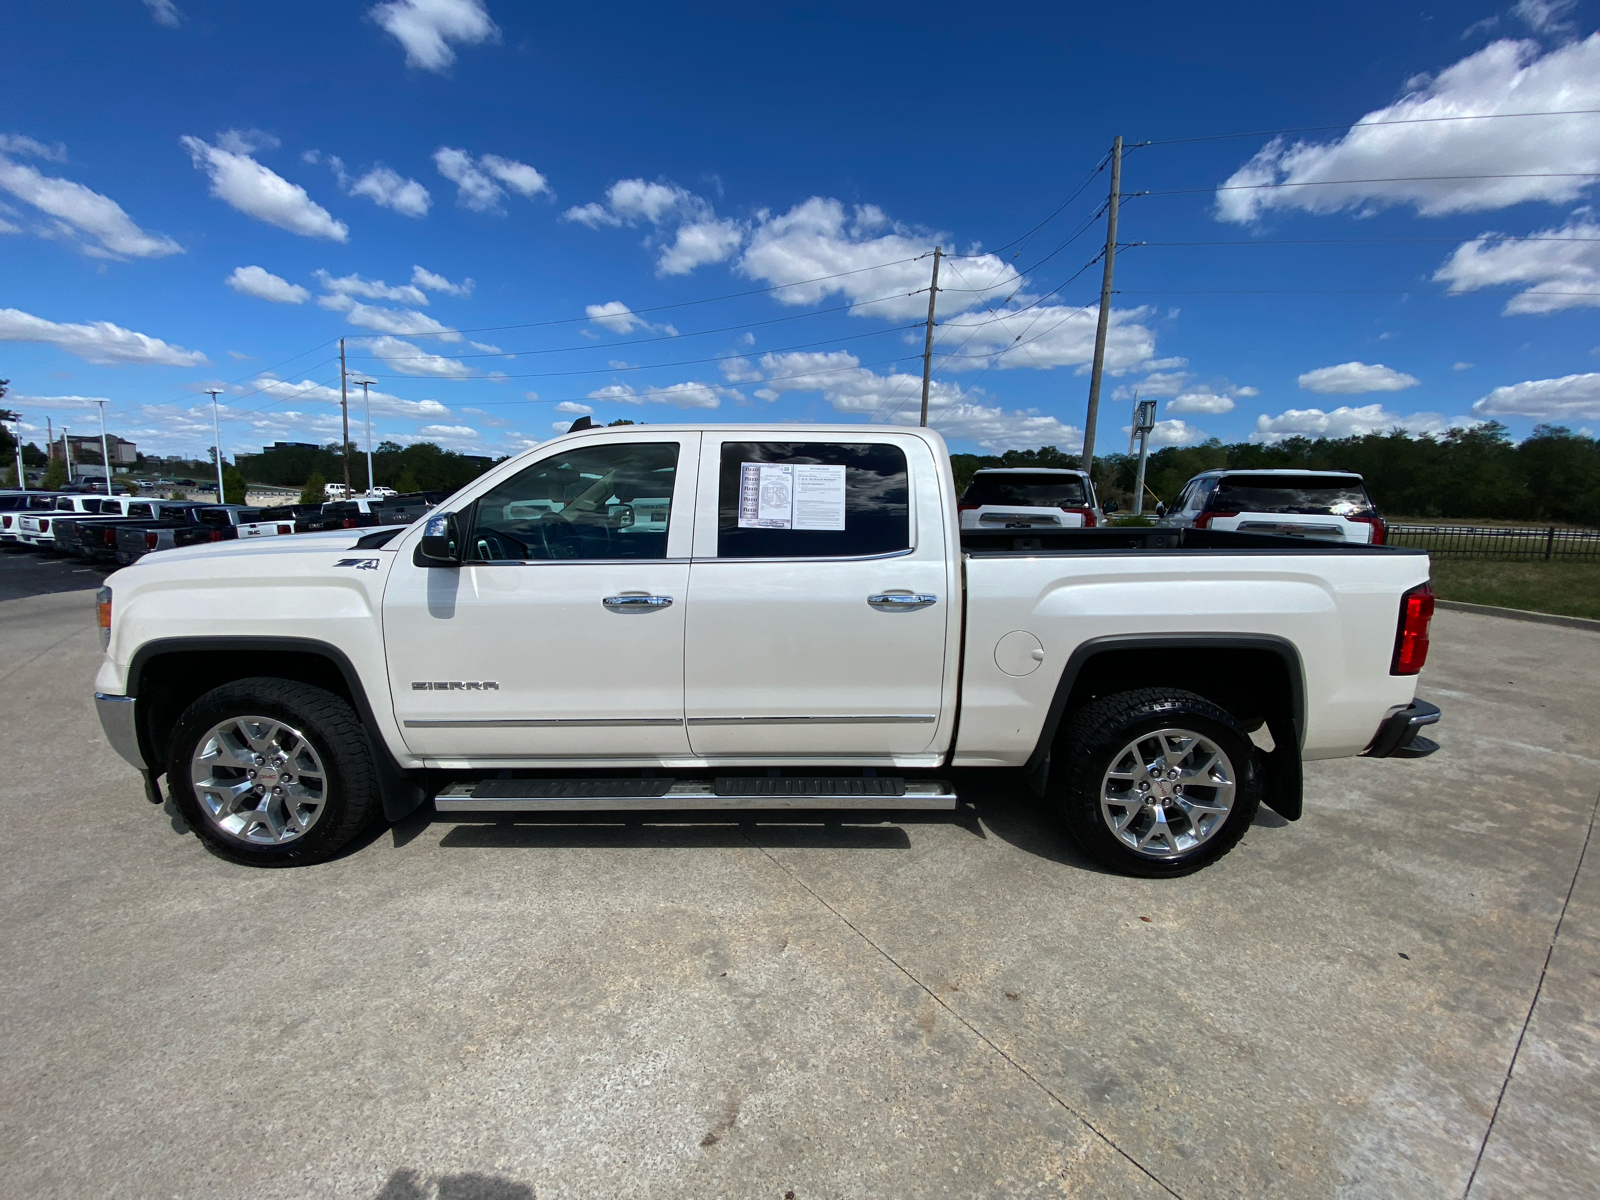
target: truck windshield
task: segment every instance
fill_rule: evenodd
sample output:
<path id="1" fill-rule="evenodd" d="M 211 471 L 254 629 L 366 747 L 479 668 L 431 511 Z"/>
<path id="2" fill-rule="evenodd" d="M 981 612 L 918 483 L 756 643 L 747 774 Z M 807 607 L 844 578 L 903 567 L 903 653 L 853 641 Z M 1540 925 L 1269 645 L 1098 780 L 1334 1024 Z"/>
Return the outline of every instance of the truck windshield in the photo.
<path id="1" fill-rule="evenodd" d="M 988 475 L 981 473 L 973 477 L 960 502 L 965 505 L 1004 505 L 1024 507 L 1074 508 L 1084 507 L 1087 503 L 1082 479 L 1076 475 L 1023 474 Z"/>
<path id="2" fill-rule="evenodd" d="M 1215 512 L 1247 512 L 1351 516 L 1372 513 L 1375 509 L 1360 477 L 1309 476 L 1243 477 L 1223 478 L 1206 508 Z"/>

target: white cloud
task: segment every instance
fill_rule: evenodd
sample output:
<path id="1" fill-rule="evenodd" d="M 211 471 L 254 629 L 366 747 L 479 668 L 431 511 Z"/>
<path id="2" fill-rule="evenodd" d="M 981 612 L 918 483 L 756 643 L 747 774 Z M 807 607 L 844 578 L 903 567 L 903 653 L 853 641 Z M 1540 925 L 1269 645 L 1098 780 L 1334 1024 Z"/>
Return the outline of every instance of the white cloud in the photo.
<path id="1" fill-rule="evenodd" d="M 409 217 L 421 218 L 426 216 L 431 204 L 431 196 L 426 187 L 416 180 L 404 177 L 380 163 L 348 187 L 349 194 L 368 197 L 377 204 Z"/>
<path id="2" fill-rule="evenodd" d="M 678 408 L 707 410 L 718 408 L 723 398 L 743 399 L 742 395 L 733 389 L 696 382 L 683 382 L 662 387 L 636 390 L 627 384 L 613 384 L 588 393 L 588 399 L 603 402 L 642 405 L 648 403 L 667 404 Z"/>
<path id="3" fill-rule="evenodd" d="M 1469 417 L 1447 418 L 1437 413 L 1416 413 L 1405 416 L 1386 410 L 1380 402 L 1358 407 L 1343 406 L 1329 412 L 1316 408 L 1289 410 L 1276 417 L 1260 414 L 1249 440 L 1255 443 L 1274 444 L 1291 437 L 1330 438 L 1334 439 L 1386 432 L 1397 427 L 1411 434 L 1442 433 L 1448 429 L 1471 426 L 1481 422 Z"/>
<path id="4" fill-rule="evenodd" d="M 594 413 L 595 409 L 591 406 L 572 401 L 563 401 L 554 406 L 554 412 L 578 415 L 589 415 Z"/>
<path id="5" fill-rule="evenodd" d="M 843 351 L 825 352 L 794 352 L 762 355 L 757 373 L 746 359 L 727 360 L 722 366 L 728 378 L 765 384 L 754 395 L 769 402 L 788 392 L 819 392 L 835 411 L 866 417 L 874 423 L 912 425 L 920 419 L 920 374 L 896 373 L 882 375 L 861 366 L 855 356 Z M 970 441 L 992 451 L 1052 445 L 1074 452 L 1081 447 L 1082 430 L 1036 410 L 1010 410 L 975 399 L 979 393 L 936 378 L 930 389 L 930 424 L 948 439 Z"/>
<path id="6" fill-rule="evenodd" d="M 701 265 L 725 261 L 738 250 L 743 241 L 744 233 L 738 223 L 730 219 L 703 220 L 678 227 L 674 242 L 662 250 L 658 262 L 658 274 L 665 276 L 688 274 Z"/>
<path id="7" fill-rule="evenodd" d="M 246 154 L 211 145 L 198 138 L 186 135 L 179 140 L 190 153 L 196 167 L 207 172 L 212 181 L 211 194 L 243 213 L 301 236 L 318 237 L 343 242 L 348 239 L 348 227 L 311 200 L 305 189 L 284 179 Z"/>
<path id="8" fill-rule="evenodd" d="M 1451 370 L 1458 372 L 1473 369 L 1475 364 L 1463 361 L 1458 361 L 1453 364 Z"/>
<path id="9" fill-rule="evenodd" d="M 613 301 L 600 304 L 587 305 L 585 311 L 591 322 L 618 334 L 626 334 L 637 328 L 649 328 L 649 323 L 632 312 L 626 304 L 620 301 Z"/>
<path id="10" fill-rule="evenodd" d="M 1135 394 L 1144 399 L 1175 396 L 1184 390 L 1187 380 L 1192 376 L 1186 371 L 1155 371 L 1139 382 L 1120 385 L 1113 391 L 1112 398 L 1116 400 L 1131 400 Z"/>
<path id="11" fill-rule="evenodd" d="M 336 412 L 341 398 L 338 388 L 306 380 L 296 384 L 265 373 L 246 384 L 236 385 L 231 389 L 237 396 L 253 398 L 258 395 L 264 395 L 276 401 L 332 406 Z M 419 419 L 451 416 L 451 410 L 435 399 L 407 400 L 373 388 L 368 397 L 374 416 Z M 286 410 L 283 415 L 294 416 L 293 410 Z"/>
<path id="12" fill-rule="evenodd" d="M 1410 204 L 1426 216 L 1496 209 L 1527 201 L 1570 202 L 1596 181 L 1574 175 L 1600 171 L 1600 115 L 1434 121 L 1412 124 L 1379 123 L 1472 115 L 1600 109 L 1600 34 L 1559 46 L 1542 56 L 1537 42 L 1501 40 L 1448 67 L 1435 78 L 1410 81 L 1411 91 L 1398 102 L 1368 114 L 1342 137 L 1329 143 L 1271 141 L 1223 185 L 1249 189 L 1217 192 L 1216 215 L 1222 220 L 1248 224 L 1272 209 L 1295 209 L 1324 214 L 1350 209 L 1366 214 L 1391 205 Z M 1393 180 L 1389 182 L 1318 184 L 1347 180 Z M 1315 186 L 1248 187 L 1282 182 Z"/>
<path id="13" fill-rule="evenodd" d="M 98 411 L 98 406 L 102 401 L 111 402 L 108 398 L 71 395 L 53 396 L 40 396 L 11 394 L 7 396 L 8 404 L 30 409 L 71 410 Z"/>
<path id="14" fill-rule="evenodd" d="M 391 336 L 384 336 L 368 340 L 367 345 L 372 354 L 394 370 L 406 375 L 453 379 L 469 378 L 475 374 L 472 368 L 459 360 L 426 352 L 410 342 Z"/>
<path id="15" fill-rule="evenodd" d="M 66 162 L 67 154 L 65 146 L 59 142 L 52 146 L 41 143 L 34 139 L 23 135 L 13 135 L 0 133 L 0 153 L 23 155 L 58 162 Z"/>
<path id="16" fill-rule="evenodd" d="M 468 344 L 473 348 L 481 353 L 488 354 L 499 355 L 504 353 L 500 347 L 492 344 L 469 340 Z"/>
<path id="17" fill-rule="evenodd" d="M 931 265 L 927 255 L 934 242 L 949 243 L 948 235 L 926 235 L 891 223 L 880 208 L 860 205 L 849 215 L 838 200 L 814 197 L 777 216 L 760 213 L 738 268 L 746 275 L 776 285 L 789 285 L 772 294 L 783 305 L 810 305 L 834 294 L 843 294 L 853 303 L 855 315 L 889 318 L 925 314 Z M 953 258 L 946 263 L 938 303 L 940 313 L 951 313 L 1000 302 L 1022 282 L 1015 268 L 993 255 Z"/>
<path id="18" fill-rule="evenodd" d="M 453 283 L 448 278 L 430 271 L 418 265 L 413 266 L 412 285 L 416 287 L 460 297 L 470 296 L 475 284 L 474 279 L 464 278 L 461 283 Z"/>
<path id="19" fill-rule="evenodd" d="M 1519 0 L 1509 11 L 1538 33 L 1557 34 L 1570 31 L 1574 26 L 1567 19 L 1576 4 L 1576 0 Z"/>
<path id="20" fill-rule="evenodd" d="M 1483 417 L 1510 415 L 1542 420 L 1588 419 L 1600 418 L 1600 373 L 1584 373 L 1549 379 L 1528 381 L 1496 388 L 1473 405 L 1473 413 Z"/>
<path id="21" fill-rule="evenodd" d="M 309 290 L 270 273 L 260 266 L 252 265 L 238 267 L 225 279 L 225 283 L 236 292 L 272 302 L 300 305 L 310 297 Z"/>
<path id="22" fill-rule="evenodd" d="M 105 321 L 82 324 L 56 323 L 13 308 L 0 309 L 0 342 L 48 343 L 95 364 L 140 364 L 190 367 L 209 361 L 202 352 L 188 350 Z"/>
<path id="23" fill-rule="evenodd" d="M 325 270 L 319 269 L 314 273 L 321 287 L 330 293 L 359 296 L 369 299 L 393 300 L 411 304 L 428 305 L 428 297 L 414 284 L 390 286 L 381 280 L 365 280 L 357 274 L 335 278 Z M 323 304 L 335 311 L 343 311 L 339 304 Z"/>
<path id="24" fill-rule="evenodd" d="M 387 308 L 360 304 L 341 294 L 321 297 L 318 302 L 320 306 L 345 313 L 347 320 L 353 325 L 382 333 L 404 336 L 432 336 L 446 342 L 458 342 L 462 340 L 459 333 L 426 314 L 412 310 Z"/>
<path id="25" fill-rule="evenodd" d="M 261 151 L 275 149 L 281 146 L 281 140 L 268 132 L 253 128 L 244 130 L 236 129 L 225 130 L 217 135 L 217 143 L 220 148 L 231 153 L 242 155 L 252 155 Z M 330 161 L 338 162 L 337 158 Z"/>
<path id="26" fill-rule="evenodd" d="M 476 430 L 471 427 L 460 425 L 452 425 L 432 424 L 419 427 L 418 434 L 423 437 L 457 440 L 466 440 L 475 439 L 479 436 Z"/>
<path id="27" fill-rule="evenodd" d="M 1231 396 L 1217 394 L 1208 389 L 1188 392 L 1179 395 L 1167 403 L 1165 412 L 1216 415 L 1232 412 L 1235 407 L 1235 401 Z"/>
<path id="28" fill-rule="evenodd" d="M 182 14 L 172 0 L 142 0 L 156 23 L 168 28 L 178 28 L 182 22 Z"/>
<path id="29" fill-rule="evenodd" d="M 458 204 L 478 212 L 498 211 L 507 187 L 528 199 L 550 189 L 545 177 L 534 168 L 526 164 L 492 155 L 485 155 L 475 161 L 468 151 L 441 146 L 432 157 L 440 174 L 458 185 Z"/>
<path id="30" fill-rule="evenodd" d="M 456 53 L 451 43 L 472 46 L 499 40 L 500 31 L 489 15 L 483 0 L 389 0 L 370 9 L 368 15 L 381 27 L 397 39 L 405 49 L 407 66 L 442 73 L 455 61 Z"/>
<path id="31" fill-rule="evenodd" d="M 935 330 L 935 346 L 951 357 L 937 362 L 938 369 L 961 371 L 995 366 L 999 369 L 1046 369 L 1066 365 L 1085 367 L 1092 361 L 1099 306 L 1085 308 L 1043 304 L 1030 308 L 964 312 L 945 318 Z M 1149 366 L 1155 351 L 1155 333 L 1143 322 L 1152 310 L 1144 307 L 1127 310 L 1112 310 L 1106 346 L 1105 370 L 1113 376 Z M 868 311 L 876 313 L 883 306 L 873 305 Z M 926 295 L 919 302 L 925 314 Z"/>
<path id="32" fill-rule="evenodd" d="M 724 261 L 733 256 L 743 243 L 745 228 L 735 220 L 717 217 L 710 202 L 676 184 L 653 182 L 635 178 L 618 181 L 608 189 L 605 203 L 593 202 L 568 209 L 562 217 L 591 227 L 633 225 L 644 222 L 660 229 L 676 227 L 671 242 L 650 238 L 646 245 L 658 245 L 657 274 L 664 276 L 688 274 L 701 265 Z"/>
<path id="33" fill-rule="evenodd" d="M 1159 420 L 1151 431 L 1149 444 L 1152 449 L 1170 446 L 1185 446 L 1197 444 L 1206 440 L 1208 435 L 1202 431 L 1180 419 Z M 1122 432 L 1131 433 L 1131 426 L 1125 426 Z"/>
<path id="34" fill-rule="evenodd" d="M 31 165 L 19 163 L 0 155 L 0 188 L 55 220 L 55 225 L 44 236 L 62 234 L 73 239 L 85 238 L 93 240 L 78 242 L 85 252 L 98 257 L 154 258 L 183 252 L 181 246 L 168 236 L 148 233 L 139 227 L 115 201 L 76 182 L 43 174 Z M 54 152 L 29 138 L 9 137 L 0 142 L 0 149 L 54 159 Z"/>
<path id="35" fill-rule="evenodd" d="M 1532 284 L 1509 300 L 1502 310 L 1505 315 L 1544 314 L 1570 308 L 1600 306 L 1600 225 L 1589 219 L 1577 219 L 1560 228 L 1542 230 L 1524 239 L 1492 232 L 1462 244 L 1433 276 L 1436 281 L 1448 281 L 1452 295 L 1504 284 Z"/>
<path id="36" fill-rule="evenodd" d="M 1367 364 L 1359 362 L 1349 362 L 1317 369 L 1299 375 L 1297 381 L 1301 389 L 1323 394 L 1361 394 L 1379 391 L 1397 391 L 1418 385 L 1420 381 L 1411 375 L 1389 368 L 1382 364 Z"/>

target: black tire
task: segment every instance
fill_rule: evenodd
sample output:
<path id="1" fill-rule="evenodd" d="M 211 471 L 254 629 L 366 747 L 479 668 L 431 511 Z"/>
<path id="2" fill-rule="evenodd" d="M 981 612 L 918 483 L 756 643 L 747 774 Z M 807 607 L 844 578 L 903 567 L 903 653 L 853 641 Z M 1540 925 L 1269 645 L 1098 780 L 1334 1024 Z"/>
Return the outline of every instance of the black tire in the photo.
<path id="1" fill-rule="evenodd" d="M 1260 767 L 1254 745 L 1231 714 L 1196 693 L 1175 689 L 1140 689 L 1102 697 L 1078 709 L 1065 725 L 1053 749 L 1050 794 L 1071 834 L 1098 862 L 1119 873 L 1148 878 L 1168 878 L 1190 874 L 1221 858 L 1236 845 L 1257 814 L 1261 798 Z M 1116 759 L 1140 736 L 1168 728 L 1192 731 L 1213 742 L 1226 756 L 1233 769 L 1234 791 L 1230 811 L 1192 850 L 1149 857 L 1124 844 L 1114 832 L 1101 803 L 1101 788 Z M 1185 816 L 1177 815 L 1178 827 L 1192 829 Z"/>
<path id="2" fill-rule="evenodd" d="M 367 734 L 352 706 L 332 692 L 310 685 L 267 676 L 230 682 L 202 695 L 179 716 L 171 739 L 167 773 L 169 791 L 191 829 L 214 852 L 230 861 L 255 866 L 292 866 L 324 861 L 367 831 L 381 816 L 381 803 Z M 261 844 L 230 833 L 202 806 L 191 778 L 191 763 L 202 739 L 223 721 L 246 716 L 272 718 L 302 732 L 323 767 L 319 811 L 304 833 L 280 844 Z"/>

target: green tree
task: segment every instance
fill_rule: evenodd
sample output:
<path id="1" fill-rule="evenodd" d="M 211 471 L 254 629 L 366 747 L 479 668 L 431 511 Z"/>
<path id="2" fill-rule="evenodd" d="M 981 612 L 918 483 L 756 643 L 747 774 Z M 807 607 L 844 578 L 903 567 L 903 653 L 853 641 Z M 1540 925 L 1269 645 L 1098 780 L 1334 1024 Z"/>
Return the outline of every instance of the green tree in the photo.
<path id="1" fill-rule="evenodd" d="M 245 478 L 235 466 L 225 466 L 223 474 L 223 503 L 244 505 L 247 490 Z"/>
<path id="2" fill-rule="evenodd" d="M 45 490 L 58 490 L 67 483 L 67 475 L 64 460 L 52 457 L 45 472 L 42 485 Z"/>
<path id="3" fill-rule="evenodd" d="M 325 501 L 326 497 L 325 490 L 327 481 L 324 475 L 319 471 L 314 471 L 309 477 L 303 487 L 299 502 L 306 505 L 314 504 L 319 505 Z"/>
<path id="4" fill-rule="evenodd" d="M 422 491 L 423 489 L 409 466 L 403 466 L 393 485 L 396 491 L 402 494 L 408 494 Z"/>

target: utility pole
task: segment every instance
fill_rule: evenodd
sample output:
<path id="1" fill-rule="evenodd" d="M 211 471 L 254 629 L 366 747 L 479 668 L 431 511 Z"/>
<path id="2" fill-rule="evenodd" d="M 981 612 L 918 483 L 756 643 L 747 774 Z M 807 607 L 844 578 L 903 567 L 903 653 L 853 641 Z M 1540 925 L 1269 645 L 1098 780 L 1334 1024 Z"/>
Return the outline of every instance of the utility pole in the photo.
<path id="1" fill-rule="evenodd" d="M 927 427 L 928 421 L 929 397 L 931 374 L 931 355 L 935 317 L 935 308 L 938 285 L 939 263 L 942 256 L 942 246 L 936 246 L 934 253 L 926 329 L 921 400 L 920 426 Z"/>
<path id="2" fill-rule="evenodd" d="M 343 417 L 343 440 L 341 450 L 344 472 L 344 497 L 349 500 L 351 493 L 351 483 L 349 458 L 348 406 L 345 349 L 345 338 L 340 338 L 341 391 L 341 405 Z"/>
<path id="3" fill-rule="evenodd" d="M 107 400 L 99 399 L 95 401 L 99 408 L 101 432 L 102 455 L 106 484 L 106 496 L 112 496 L 112 467 L 109 455 L 104 413 Z"/>
<path id="4" fill-rule="evenodd" d="M 1136 392 L 1133 424 L 1130 439 L 1129 453 L 1133 454 L 1133 443 L 1136 438 L 1139 444 L 1134 501 L 1132 515 L 1142 516 L 1145 487 L 1145 478 L 1148 453 L 1148 439 L 1155 426 L 1156 400 L 1139 401 Z"/>
<path id="5" fill-rule="evenodd" d="M 15 436 L 16 468 L 17 487 L 24 492 L 28 491 L 22 454 L 20 412 L 13 412 Z"/>
<path id="6" fill-rule="evenodd" d="M 1110 312 L 1117 233 L 1123 138 L 1119 134 L 1114 140 L 1111 156 L 1111 175 L 1107 219 L 1107 236 L 1104 254 L 1104 268 L 1081 461 L 1083 470 L 1092 476 L 1092 470 L 1098 409 Z"/>
<path id="7" fill-rule="evenodd" d="M 367 496 L 371 498 L 374 488 L 374 478 L 372 448 L 372 436 L 370 420 L 370 413 L 369 388 L 374 381 L 362 378 L 354 382 L 363 389 L 363 397 L 365 421 L 366 447 L 366 452 L 368 471 L 368 483 Z"/>
<path id="8" fill-rule="evenodd" d="M 73 483 L 72 461 L 70 451 L 70 443 L 68 429 L 64 424 L 62 439 L 63 455 L 68 484 Z"/>
<path id="9" fill-rule="evenodd" d="M 216 437 L 215 454 L 215 461 L 217 476 L 217 504 L 223 504 L 225 497 L 223 479 L 222 450 L 220 444 L 220 423 L 217 398 L 221 389 L 208 389 L 207 392 L 213 400 L 214 418 L 214 429 Z"/>

